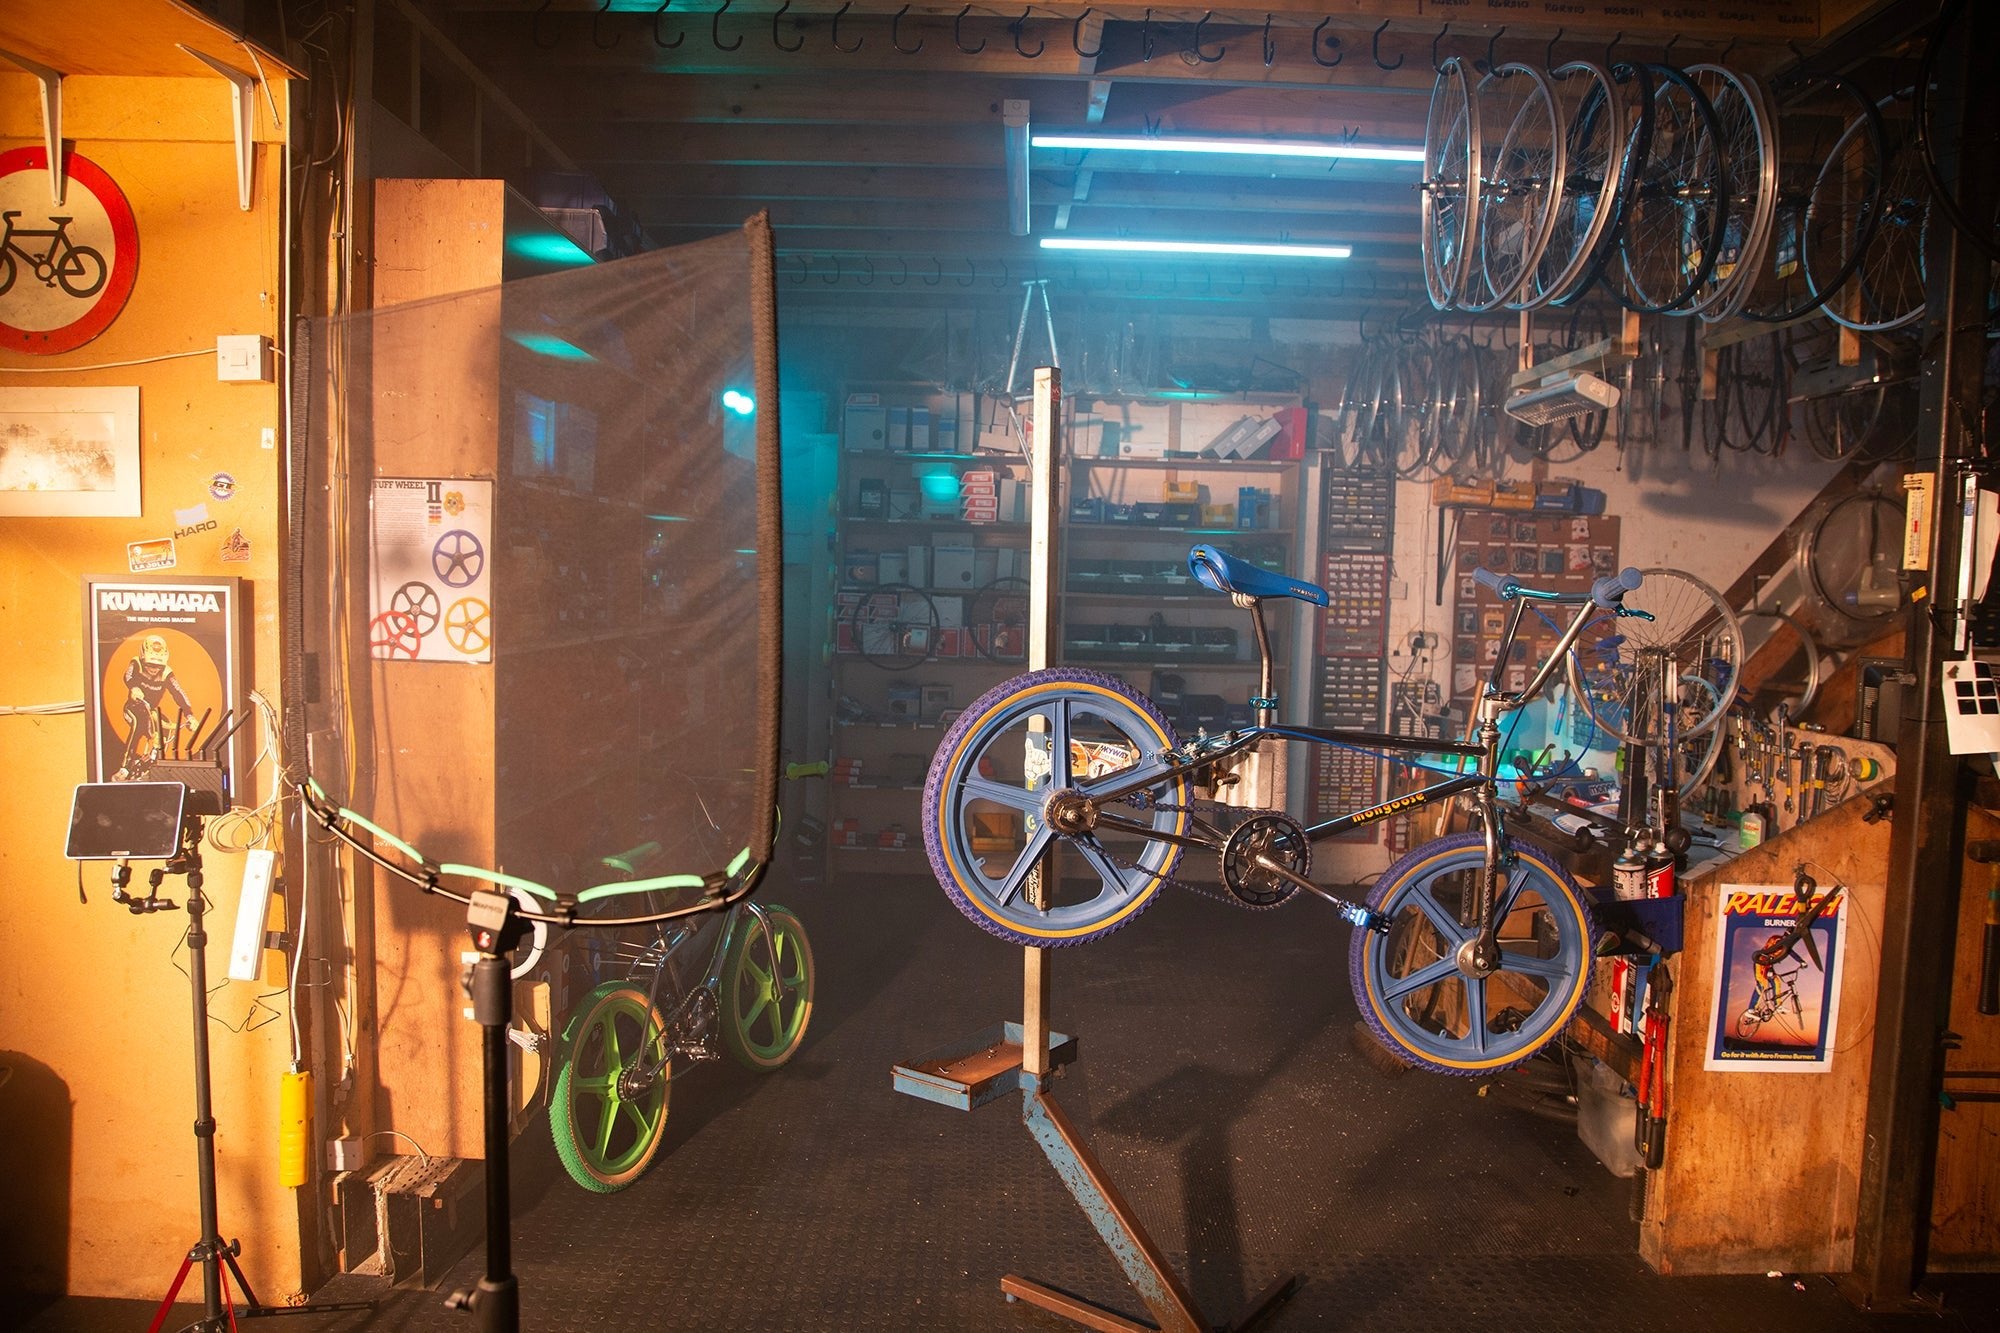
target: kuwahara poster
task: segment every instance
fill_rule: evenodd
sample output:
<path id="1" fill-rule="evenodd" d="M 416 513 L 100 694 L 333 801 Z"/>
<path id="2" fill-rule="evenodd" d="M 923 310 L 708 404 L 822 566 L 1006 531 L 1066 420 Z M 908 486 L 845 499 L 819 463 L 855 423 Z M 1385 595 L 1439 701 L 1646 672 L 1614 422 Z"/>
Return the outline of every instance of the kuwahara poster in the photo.
<path id="1" fill-rule="evenodd" d="M 1823 1072 L 1830 1068 L 1837 1026 L 1839 988 L 1845 944 L 1846 897 L 1837 885 L 1814 895 L 1811 903 L 1795 895 L 1792 886 L 1723 885 L 1719 891 L 1715 991 L 1712 1001 L 1704 1069 L 1767 1072 Z M 1812 917 L 1800 930 L 1802 916 Z"/>
<path id="2" fill-rule="evenodd" d="M 374 483 L 371 508 L 371 589 L 368 632 L 371 656 L 378 659 L 483 663 L 492 661 L 493 611 L 491 590 L 492 480 L 446 478 L 378 478 Z"/>
<path id="3" fill-rule="evenodd" d="M 231 791 L 241 791 L 234 762 L 240 737 L 255 733 L 243 715 L 248 708 L 241 643 L 241 581 L 232 577 L 93 576 L 85 580 L 85 626 L 89 647 L 85 700 L 88 747 L 88 782 L 143 781 L 156 761 L 202 757 L 218 759 L 228 773 Z M 244 722 L 233 738 L 228 731 Z"/>

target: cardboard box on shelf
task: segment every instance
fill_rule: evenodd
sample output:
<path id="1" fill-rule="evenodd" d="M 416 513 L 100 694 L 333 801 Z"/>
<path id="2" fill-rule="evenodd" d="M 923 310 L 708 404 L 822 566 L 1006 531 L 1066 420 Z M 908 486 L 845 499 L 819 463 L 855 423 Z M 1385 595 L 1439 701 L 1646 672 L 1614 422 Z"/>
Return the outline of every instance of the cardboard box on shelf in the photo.
<path id="1" fill-rule="evenodd" d="M 928 407 L 914 407 L 910 409 L 908 429 L 908 448 L 912 453 L 929 452 L 932 447 L 932 432 L 931 413 Z"/>
<path id="2" fill-rule="evenodd" d="M 886 447 L 886 413 L 878 393 L 849 394 L 844 405 L 842 439 L 844 449 L 852 451 L 879 451 Z"/>
<path id="3" fill-rule="evenodd" d="M 887 412 L 886 437 L 886 448 L 892 452 L 907 452 L 909 448 L 910 410 L 907 406 L 891 406 Z"/>
<path id="4" fill-rule="evenodd" d="M 932 586 L 946 590 L 969 589 L 976 586 L 974 579 L 975 572 L 974 551 L 971 546 L 962 544 L 940 544 L 934 546 L 932 552 Z"/>

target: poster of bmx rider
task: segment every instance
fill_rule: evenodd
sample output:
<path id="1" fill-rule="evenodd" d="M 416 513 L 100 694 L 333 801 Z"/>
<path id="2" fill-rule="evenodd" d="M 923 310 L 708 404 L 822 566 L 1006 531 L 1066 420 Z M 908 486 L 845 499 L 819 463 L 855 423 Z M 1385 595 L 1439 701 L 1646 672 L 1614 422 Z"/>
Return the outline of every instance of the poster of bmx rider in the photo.
<path id="1" fill-rule="evenodd" d="M 1767 1072 L 1825 1072 L 1834 1057 L 1847 916 L 1845 891 L 1836 885 L 1814 895 L 1811 879 L 1802 877 L 1804 899 L 1790 886 L 1722 885 L 1717 914 L 1716 989 L 1712 1000 L 1704 1069 Z"/>
<path id="2" fill-rule="evenodd" d="M 373 485 L 371 509 L 371 568 L 368 637 L 370 656 L 380 661 L 491 662 L 494 631 L 491 568 L 493 481 L 461 478 L 378 478 Z"/>

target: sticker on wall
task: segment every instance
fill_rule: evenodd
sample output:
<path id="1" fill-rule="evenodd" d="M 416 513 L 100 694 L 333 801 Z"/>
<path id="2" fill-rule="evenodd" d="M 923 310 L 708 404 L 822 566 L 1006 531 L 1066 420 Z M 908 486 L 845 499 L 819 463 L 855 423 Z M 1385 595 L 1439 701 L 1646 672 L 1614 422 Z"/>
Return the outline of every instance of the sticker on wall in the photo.
<path id="1" fill-rule="evenodd" d="M 121 313 L 133 291 L 139 259 L 138 230 L 131 207 L 119 187 L 102 168 L 73 151 L 66 156 L 65 200 L 59 207 L 51 202 L 47 152 L 39 147 L 0 152 L 0 319 L 0 348 L 48 356 L 74 350 L 100 335 Z"/>
<path id="2" fill-rule="evenodd" d="M 128 568 L 133 574 L 172 568 L 177 564 L 175 543 L 173 538 L 156 538 L 127 544 Z"/>
<path id="3" fill-rule="evenodd" d="M 251 547 L 240 527 L 233 529 L 223 540 L 219 549 L 219 558 L 223 563 L 248 563 L 251 557 Z"/>
<path id="4" fill-rule="evenodd" d="M 203 532 L 216 530 L 219 525 L 209 514 L 205 503 L 200 503 L 190 509 L 175 509 L 175 539 L 183 539 Z"/>
<path id="5" fill-rule="evenodd" d="M 485 480 L 410 478 L 385 478 L 375 481 L 371 518 L 371 576 L 368 632 L 371 656 L 381 660 L 483 662 L 492 661 L 493 611 L 489 561 L 493 483 Z"/>
<path id="6" fill-rule="evenodd" d="M 225 472 L 216 474 L 211 478 L 208 489 L 210 496 L 219 501 L 225 501 L 231 499 L 235 493 L 237 483 L 231 474 Z"/>

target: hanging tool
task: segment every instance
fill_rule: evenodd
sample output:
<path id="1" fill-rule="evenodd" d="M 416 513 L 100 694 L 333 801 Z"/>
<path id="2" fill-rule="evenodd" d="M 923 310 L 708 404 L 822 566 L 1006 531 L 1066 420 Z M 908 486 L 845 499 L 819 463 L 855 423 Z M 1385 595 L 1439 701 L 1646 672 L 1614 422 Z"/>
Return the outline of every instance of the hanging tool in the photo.
<path id="1" fill-rule="evenodd" d="M 1672 987 L 1671 976 L 1664 964 L 1655 964 L 1650 972 L 1648 998 L 1642 1025 L 1642 1053 L 1637 1090 L 1637 1114 L 1635 1126 L 1635 1144 L 1647 1169 L 1656 1169 L 1663 1164 L 1666 1127 L 1664 1067 L 1668 1035 L 1667 1007 Z"/>

